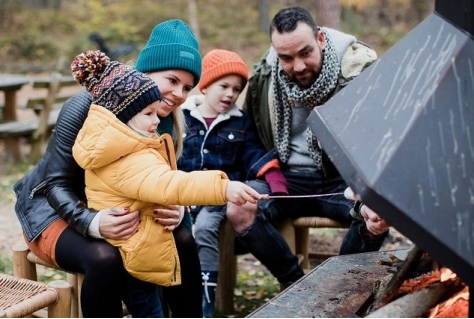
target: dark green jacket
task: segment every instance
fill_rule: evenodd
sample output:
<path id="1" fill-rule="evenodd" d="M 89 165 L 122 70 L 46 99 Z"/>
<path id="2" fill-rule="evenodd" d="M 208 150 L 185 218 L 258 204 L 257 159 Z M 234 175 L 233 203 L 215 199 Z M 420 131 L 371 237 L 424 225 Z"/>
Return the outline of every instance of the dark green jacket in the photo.
<path id="1" fill-rule="evenodd" d="M 272 66 L 267 62 L 268 50 L 259 62 L 254 65 L 253 73 L 249 79 L 247 91 L 243 109 L 252 119 L 256 125 L 259 136 L 267 150 L 274 149 L 274 140 L 272 132 L 269 102 L 269 87 L 272 79 L 271 72 Z M 349 59 L 351 63 L 341 63 L 341 70 L 336 88 L 334 89 L 329 98 L 333 96 L 345 86 L 364 69 L 376 60 L 376 53 L 368 46 L 361 42 L 357 42 L 349 46 L 342 60 Z M 323 150 L 322 160 L 323 164 L 323 170 L 328 178 L 334 178 L 339 176 L 339 174 Z M 365 54 L 358 54 L 363 50 Z M 344 66 L 349 64 L 349 68 Z"/>

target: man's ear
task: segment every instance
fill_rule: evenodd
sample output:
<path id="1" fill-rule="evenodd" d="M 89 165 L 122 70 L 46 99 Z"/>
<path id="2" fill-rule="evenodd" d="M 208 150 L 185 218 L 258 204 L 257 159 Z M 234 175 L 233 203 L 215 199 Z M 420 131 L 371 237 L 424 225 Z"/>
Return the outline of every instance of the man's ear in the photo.
<path id="1" fill-rule="evenodd" d="M 324 51 L 326 46 L 326 41 L 324 32 L 320 29 L 319 30 L 317 34 L 316 39 L 318 43 L 318 44 L 322 51 Z"/>

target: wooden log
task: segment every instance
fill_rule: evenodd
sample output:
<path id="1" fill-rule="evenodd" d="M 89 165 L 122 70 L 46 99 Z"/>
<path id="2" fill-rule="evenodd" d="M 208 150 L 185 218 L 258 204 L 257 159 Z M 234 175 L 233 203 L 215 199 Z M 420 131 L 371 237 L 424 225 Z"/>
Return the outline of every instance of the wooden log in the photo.
<path id="1" fill-rule="evenodd" d="M 391 301 L 394 296 L 406 278 L 408 273 L 415 268 L 420 259 L 424 252 L 417 246 L 415 245 L 411 251 L 408 254 L 397 273 L 394 274 L 387 284 L 383 290 L 378 292 L 372 305 L 368 309 L 368 314 L 384 306 Z"/>
<path id="2" fill-rule="evenodd" d="M 464 289 L 465 285 L 457 278 L 441 282 L 437 282 L 423 289 L 401 297 L 370 313 L 366 318 L 412 318 L 421 317 L 433 307 L 446 300 L 451 296 Z"/>

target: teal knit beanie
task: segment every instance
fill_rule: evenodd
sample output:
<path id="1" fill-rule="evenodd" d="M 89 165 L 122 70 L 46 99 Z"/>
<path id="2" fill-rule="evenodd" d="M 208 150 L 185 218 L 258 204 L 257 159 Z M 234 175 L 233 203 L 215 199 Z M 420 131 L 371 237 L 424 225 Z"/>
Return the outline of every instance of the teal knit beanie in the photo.
<path id="1" fill-rule="evenodd" d="M 202 61 L 201 55 L 198 50 L 199 46 L 197 39 L 188 25 L 180 19 L 173 19 L 161 23 L 155 26 L 146 45 L 139 54 L 137 60 L 135 67 L 138 71 L 145 73 L 158 71 L 178 69 L 187 71 L 194 75 L 194 87 L 198 84 L 201 75 Z"/>

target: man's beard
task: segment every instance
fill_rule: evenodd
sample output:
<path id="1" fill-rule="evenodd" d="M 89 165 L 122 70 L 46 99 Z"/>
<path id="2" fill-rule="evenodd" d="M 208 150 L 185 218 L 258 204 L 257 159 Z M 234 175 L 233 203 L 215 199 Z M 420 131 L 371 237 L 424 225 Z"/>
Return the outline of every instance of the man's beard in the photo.
<path id="1" fill-rule="evenodd" d="M 306 89 L 312 86 L 316 81 L 320 75 L 323 66 L 324 60 L 324 50 L 321 50 L 319 43 L 316 50 L 319 50 L 319 55 L 321 58 L 320 62 L 319 60 L 319 65 L 315 66 L 314 68 L 309 70 L 310 74 L 310 76 L 306 78 L 302 81 L 298 80 L 296 76 L 292 78 L 292 82 L 293 81 L 300 87 L 304 89 Z M 305 72 L 307 71 L 306 69 Z"/>
<path id="2" fill-rule="evenodd" d="M 318 73 L 316 73 L 313 71 L 312 71 L 310 76 L 305 78 L 303 81 L 300 81 L 296 76 L 292 78 L 293 83 L 294 82 L 300 87 L 304 89 L 306 89 L 312 86 L 312 85 L 317 79 L 319 75 L 319 71 Z"/>

